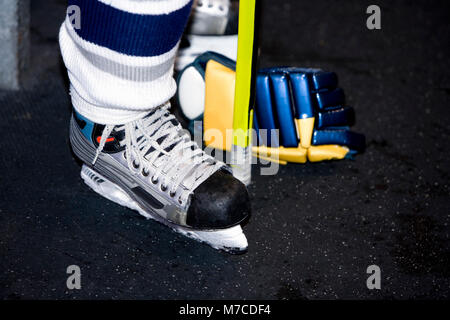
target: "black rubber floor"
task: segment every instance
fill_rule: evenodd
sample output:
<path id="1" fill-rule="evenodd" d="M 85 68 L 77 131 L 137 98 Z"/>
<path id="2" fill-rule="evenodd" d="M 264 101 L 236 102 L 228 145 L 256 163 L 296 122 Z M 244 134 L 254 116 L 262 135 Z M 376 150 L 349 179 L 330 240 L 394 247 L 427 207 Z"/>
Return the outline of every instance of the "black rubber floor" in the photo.
<path id="1" fill-rule="evenodd" d="M 450 82 L 449 68 L 450 9 L 447 1 L 377 1 L 382 10 L 382 30 L 370 31 L 365 27 L 367 1 L 268 1 L 263 1 L 261 66 L 283 65 L 314 66 L 337 72 L 349 102 L 357 111 L 357 130 L 367 135 L 368 150 L 353 161 L 283 166 L 277 176 L 260 176 L 256 167 L 250 190 L 254 214 L 245 230 L 250 244 L 249 253 L 239 256 L 230 256 L 178 235 L 159 225 L 100 197 L 83 184 L 79 176 L 79 165 L 72 157 L 68 143 L 68 124 L 70 105 L 57 44 L 58 26 L 64 15 L 64 1 L 35 0 L 33 4 L 33 60 L 25 91 L 0 93 L 0 206 L 0 298 L 12 299 L 144 298 L 149 299 L 318 299 L 361 299 L 450 298 L 449 190 Z M 69 291 L 66 287 L 66 267 L 73 264 L 80 266 L 82 274 L 82 290 Z M 366 286 L 366 267 L 379 264 L 382 274 L 381 290 L 369 291 Z"/>

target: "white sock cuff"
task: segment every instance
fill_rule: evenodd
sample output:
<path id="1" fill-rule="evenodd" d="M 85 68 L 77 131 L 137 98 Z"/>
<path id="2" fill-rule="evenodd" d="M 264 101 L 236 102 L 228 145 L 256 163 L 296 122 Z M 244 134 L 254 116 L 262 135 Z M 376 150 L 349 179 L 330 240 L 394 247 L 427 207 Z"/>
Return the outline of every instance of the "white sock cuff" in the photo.
<path id="1" fill-rule="evenodd" d="M 71 84 L 70 93 L 73 107 L 78 113 L 92 121 L 99 124 L 108 125 L 119 125 L 142 118 L 144 116 L 149 112 L 147 111 L 138 111 L 119 109 L 114 109 L 92 104 L 87 101 L 80 96 L 75 89 Z"/>

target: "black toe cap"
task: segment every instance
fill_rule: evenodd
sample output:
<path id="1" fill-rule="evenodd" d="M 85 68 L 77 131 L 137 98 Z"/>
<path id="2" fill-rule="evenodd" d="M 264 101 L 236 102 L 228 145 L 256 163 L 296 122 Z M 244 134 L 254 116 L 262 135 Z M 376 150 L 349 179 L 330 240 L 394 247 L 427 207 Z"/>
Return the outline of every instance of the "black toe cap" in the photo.
<path id="1" fill-rule="evenodd" d="M 221 229 L 231 227 L 240 223 L 248 217 L 251 211 L 249 195 L 244 184 L 227 172 L 223 170 L 218 170 L 195 189 L 191 197 L 191 202 L 188 211 L 186 224 L 195 229 Z"/>

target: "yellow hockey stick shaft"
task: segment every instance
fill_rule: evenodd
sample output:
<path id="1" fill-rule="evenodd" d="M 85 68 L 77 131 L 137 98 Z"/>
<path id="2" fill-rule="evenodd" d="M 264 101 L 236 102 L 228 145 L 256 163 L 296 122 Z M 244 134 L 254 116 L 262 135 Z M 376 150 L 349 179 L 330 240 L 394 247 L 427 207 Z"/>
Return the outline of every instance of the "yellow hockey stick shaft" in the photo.
<path id="1" fill-rule="evenodd" d="M 256 0 L 241 0 L 239 6 L 239 23 L 238 46 L 236 69 L 236 84 L 234 105 L 233 128 L 236 132 L 233 136 L 233 144 L 243 147 L 247 147 L 249 142 L 248 130 L 249 128 L 249 113 L 251 101 L 252 69 L 253 64 L 255 23 L 255 10 Z"/>
<path id="2" fill-rule="evenodd" d="M 250 118 L 252 106 L 252 83 L 254 59 L 255 54 L 254 50 L 255 32 L 255 14 L 256 0 L 241 0 L 239 4 L 239 20 L 238 43 L 238 48 L 236 68 L 236 81 L 234 105 L 233 118 L 233 136 L 231 153 L 233 170 L 233 174 L 244 183 L 248 185 L 251 180 L 251 157 L 252 155 L 250 137 L 251 124 L 252 122 Z"/>

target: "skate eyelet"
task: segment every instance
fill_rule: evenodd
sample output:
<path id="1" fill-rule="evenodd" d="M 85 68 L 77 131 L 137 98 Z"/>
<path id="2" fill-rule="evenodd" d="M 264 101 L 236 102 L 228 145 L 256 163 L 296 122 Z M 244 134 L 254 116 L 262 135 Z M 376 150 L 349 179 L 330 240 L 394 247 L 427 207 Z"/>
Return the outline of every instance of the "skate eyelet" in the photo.
<path id="1" fill-rule="evenodd" d="M 178 203 L 181 204 L 183 204 L 183 200 L 182 202 L 181 197 L 178 198 Z"/>
<path id="2" fill-rule="evenodd" d="M 164 186 L 162 183 L 160 187 L 161 191 L 163 191 L 163 192 L 167 191 L 167 186 Z"/>
<path id="3" fill-rule="evenodd" d="M 135 160 L 133 160 L 133 164 L 132 162 L 134 168 L 138 169 L 140 166 L 140 164 L 136 164 Z"/>
<path id="4" fill-rule="evenodd" d="M 175 198 L 176 192 L 174 192 L 170 191 L 169 195 L 171 195 L 169 196 L 173 198 L 174 196 Z"/>
<path id="5" fill-rule="evenodd" d="M 123 158 L 126 159 L 127 159 L 127 156 L 125 151 L 123 154 Z"/>
<path id="6" fill-rule="evenodd" d="M 143 176 L 147 177 L 148 175 L 149 177 L 149 172 L 144 169 L 142 169 L 142 172 L 141 172 Z"/>
<path id="7" fill-rule="evenodd" d="M 153 175 L 151 178 L 151 182 L 156 185 L 158 183 L 159 179 L 154 179 Z"/>

